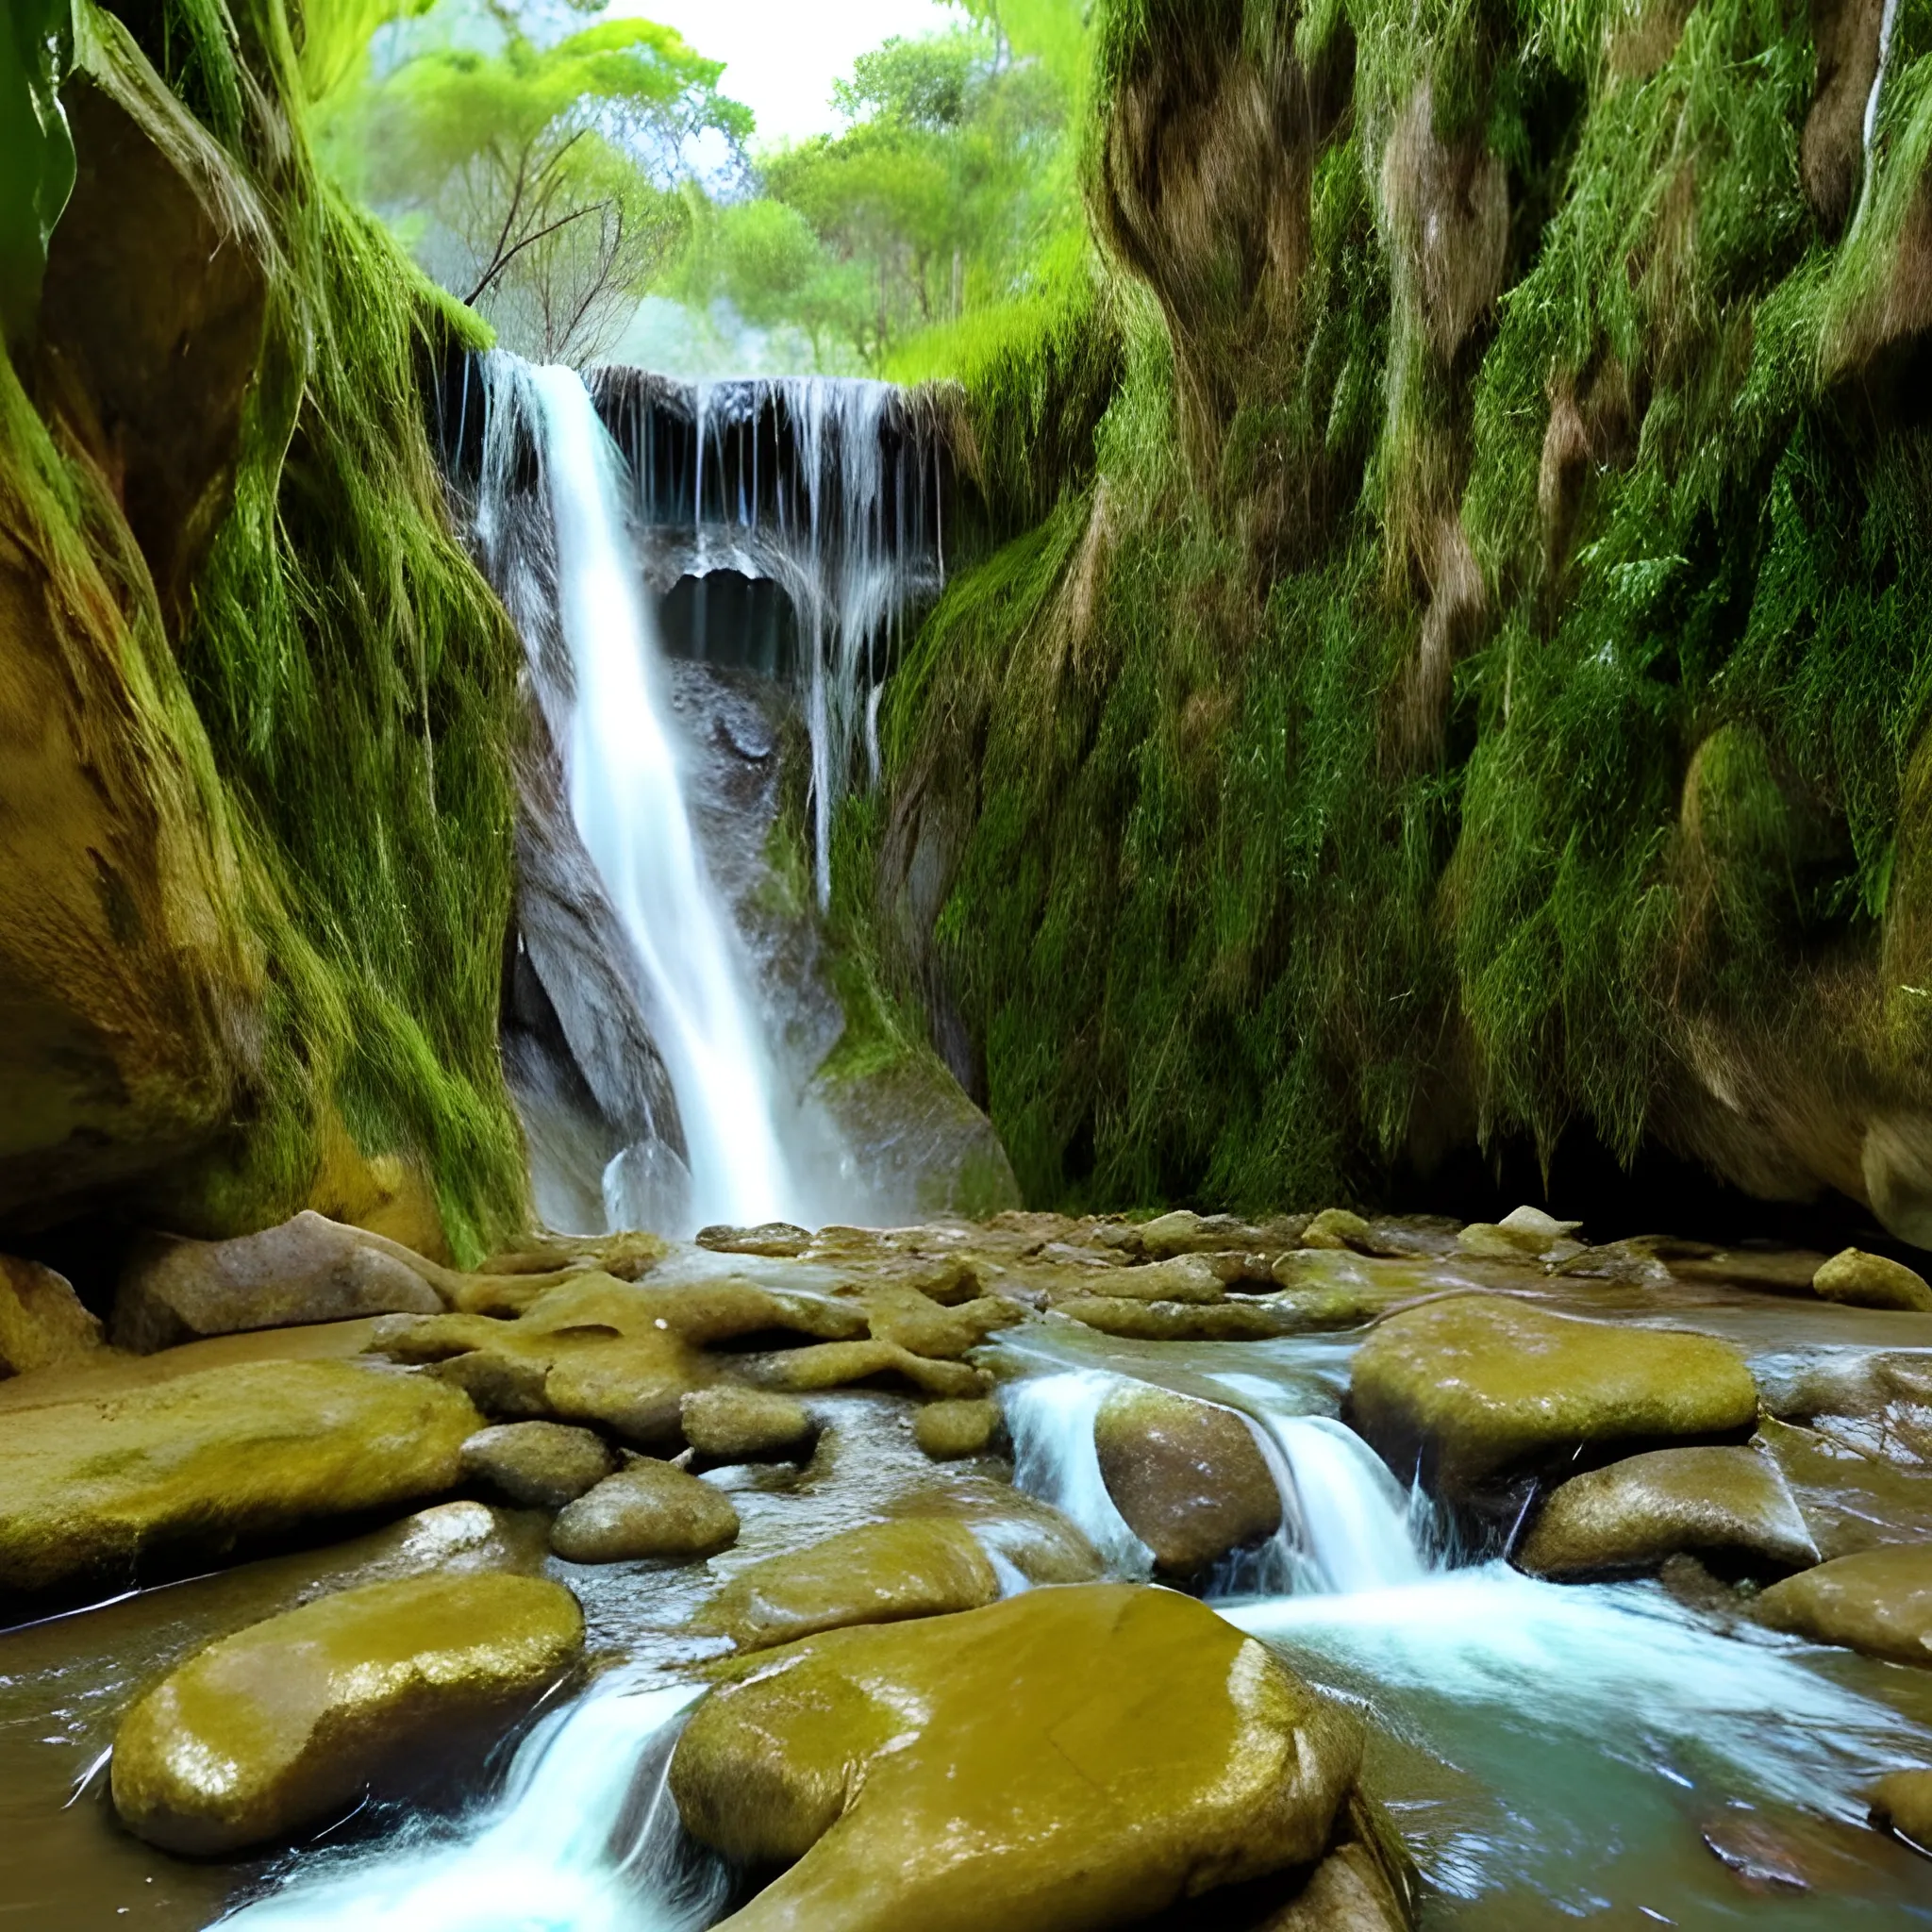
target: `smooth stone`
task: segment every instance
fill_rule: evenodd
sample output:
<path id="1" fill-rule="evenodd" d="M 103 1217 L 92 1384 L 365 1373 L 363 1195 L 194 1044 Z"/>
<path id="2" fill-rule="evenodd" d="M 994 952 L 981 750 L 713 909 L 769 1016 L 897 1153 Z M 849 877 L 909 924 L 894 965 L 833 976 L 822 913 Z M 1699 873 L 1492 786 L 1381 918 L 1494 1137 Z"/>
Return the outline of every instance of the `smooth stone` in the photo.
<path id="1" fill-rule="evenodd" d="M 1756 1614 L 1767 1624 L 1820 1643 L 1845 1646 L 1874 1657 L 1914 1665 L 1932 1664 L 1932 1544 L 1886 1545 L 1840 1557 L 1770 1586 L 1756 1598 Z"/>
<path id="2" fill-rule="evenodd" d="M 1903 1469 L 1880 1457 L 1866 1455 L 1822 1433 L 1762 1417 L 1758 1439 L 1778 1463 L 1824 1560 L 1883 1544 L 1932 1541 L 1932 1474 Z"/>
<path id="3" fill-rule="evenodd" d="M 1147 1385 L 1127 1385 L 1112 1391 L 1100 1405 L 1092 1429 L 1100 1471 L 1109 1495 L 1129 1527 L 1152 1552 L 1158 1568 L 1169 1575 L 1194 1576 L 1235 1548 L 1274 1534 L 1282 1524 L 1280 1499 L 1271 1472 L 1245 1420 L 1233 1410 Z"/>
<path id="4" fill-rule="evenodd" d="M 315 1520 L 408 1507 L 451 1490 L 460 1478 L 460 1447 L 482 1420 L 463 1395 L 430 1379 L 347 1361 L 268 1361 L 186 1374 L 103 1400 L 66 1403 L 10 1414 L 0 1436 L 0 1590 L 38 1591 L 100 1577 L 125 1582 L 141 1557 L 172 1550 L 223 1556 L 239 1541 Z"/>
<path id="5" fill-rule="evenodd" d="M 818 1427 L 808 1406 L 794 1397 L 775 1392 L 722 1384 L 687 1392 L 681 1403 L 682 1432 L 691 1447 L 708 1458 L 723 1461 L 750 1459 L 808 1448 Z"/>
<path id="6" fill-rule="evenodd" d="M 1106 1292 L 1110 1296 L 1142 1301 L 1211 1304 L 1222 1300 L 1226 1290 L 1221 1273 L 1206 1256 L 1183 1254 L 1110 1271 L 1106 1277 Z"/>
<path id="7" fill-rule="evenodd" d="M 712 1224 L 701 1229 L 694 1238 L 696 1245 L 713 1251 L 744 1254 L 761 1257 L 787 1258 L 798 1257 L 811 1244 L 813 1237 L 808 1229 L 789 1223 L 776 1222 L 749 1226 Z"/>
<path id="8" fill-rule="evenodd" d="M 1932 1769 L 1910 1769 L 1891 1772 L 1879 1779 L 1869 1795 L 1872 1822 L 1896 1834 L 1918 1850 L 1932 1855 Z"/>
<path id="9" fill-rule="evenodd" d="M 817 1392 L 882 1375 L 908 1382 L 924 1393 L 961 1400 L 984 1394 L 990 1384 L 984 1373 L 963 1362 L 931 1359 L 892 1342 L 869 1340 L 817 1343 L 743 1360 L 743 1373 L 759 1385 L 788 1391 Z"/>
<path id="10" fill-rule="evenodd" d="M 1455 1497 L 1515 1468 L 1566 1458 L 1582 1446 L 1650 1443 L 1749 1431 L 1758 1411 L 1757 1389 L 1741 1355 L 1726 1342 L 1700 1334 L 1647 1329 L 1555 1314 L 1515 1298 L 1470 1293 L 1442 1297 L 1393 1313 L 1374 1327 L 1353 1359 L 1349 1402 L 1352 1422 L 1400 1475 L 1407 1477 L 1421 1462 L 1437 1491 Z"/>
<path id="11" fill-rule="evenodd" d="M 872 1338 L 934 1359 L 958 1360 L 998 1330 L 1025 1319 L 1025 1310 L 1008 1298 L 986 1295 L 945 1307 L 923 1291 L 906 1283 L 889 1281 L 865 1288 L 860 1295 Z"/>
<path id="12" fill-rule="evenodd" d="M 362 1232 L 306 1209 L 282 1224 L 220 1243 L 158 1237 L 137 1250 L 117 1288 L 111 1329 L 114 1344 L 142 1355 L 204 1337 L 393 1313 L 436 1314 L 444 1304 L 426 1277 Z"/>
<path id="13" fill-rule="evenodd" d="M 999 1578 L 980 1543 L 963 1524 L 944 1517 L 913 1517 L 873 1524 L 835 1535 L 804 1550 L 765 1559 L 741 1572 L 691 1620 L 693 1629 L 729 1637 L 741 1650 L 763 1649 L 847 1624 L 888 1623 L 974 1608 L 993 1601 L 1000 1593 Z"/>
<path id="14" fill-rule="evenodd" d="M 79 1361 L 103 1348 L 101 1323 L 83 1306 L 68 1280 L 52 1270 L 24 1258 L 0 1256 L 0 1378 Z"/>
<path id="15" fill-rule="evenodd" d="M 573 1562 L 598 1563 L 648 1558 L 695 1560 L 714 1554 L 735 1542 L 741 1527 L 737 1510 L 724 1491 L 665 1462 L 642 1458 L 599 1483 L 564 1508 L 552 1525 L 551 1543 L 558 1555 Z"/>
<path id="16" fill-rule="evenodd" d="M 1680 1551 L 1748 1557 L 1782 1571 L 1813 1566 L 1821 1557 L 1794 1499 L 1776 1463 L 1748 1447 L 1707 1446 L 1669 1449 L 1640 1455 L 1571 1479 L 1552 1491 L 1513 1558 L 1518 1569 L 1555 1580 L 1648 1571 Z"/>
<path id="17" fill-rule="evenodd" d="M 997 1404 L 991 1399 L 937 1401 L 922 1407 L 914 1422 L 914 1436 L 919 1448 L 936 1460 L 958 1459 L 986 1454 L 1003 1420 Z"/>
<path id="18" fill-rule="evenodd" d="M 1812 1277 L 1813 1291 L 1824 1299 L 1862 1307 L 1932 1313 L 1932 1288 L 1920 1274 L 1900 1262 L 1853 1247 L 1844 1249 L 1823 1263 Z"/>
<path id="19" fill-rule="evenodd" d="M 589 1429 L 541 1421 L 527 1421 L 487 1427 L 468 1439 L 461 1447 L 463 1474 L 484 1483 L 517 1507 L 559 1510 L 611 1474 L 616 1460 L 604 1440 Z"/>
<path id="20" fill-rule="evenodd" d="M 1360 1215 L 1342 1208 L 1327 1208 L 1314 1215 L 1301 1231 L 1300 1246 L 1312 1249 L 1349 1249 L 1362 1253 L 1373 1239 L 1372 1225 Z"/>
<path id="21" fill-rule="evenodd" d="M 691 1716 L 671 1761 L 670 1787 L 689 1831 L 737 1862 L 791 1867 L 727 1922 L 720 1932 L 1074 1932 L 1138 1922 L 1180 1899 L 1314 1861 L 1325 1849 L 1362 1757 L 1359 1720 L 1310 1690 L 1260 1644 L 1179 1592 L 1103 1583 L 1033 1591 L 986 1608 L 883 1629 L 843 1629 L 814 1638 L 711 1693 Z"/>
<path id="22" fill-rule="evenodd" d="M 1330 1324 L 1320 1319 L 1322 1309 L 1311 1310 L 1303 1298 L 1246 1297 L 1207 1305 L 1173 1302 L 1151 1302 L 1111 1295 L 1090 1294 L 1057 1302 L 1055 1311 L 1100 1332 L 1128 1339 L 1154 1341 L 1242 1341 L 1270 1339 L 1325 1325 L 1344 1325 L 1357 1313 L 1352 1300 L 1341 1323 Z"/>
<path id="23" fill-rule="evenodd" d="M 206 1857 L 280 1838 L 342 1810 L 400 1753 L 421 1746 L 447 1752 L 452 1729 L 503 1721 L 569 1669 L 582 1650 L 583 1617 L 570 1592 L 551 1581 L 502 1573 L 420 1576 L 342 1591 L 226 1637 L 200 1652 L 143 1696 L 124 1720 L 114 1743 L 110 1791 L 122 1822 L 139 1837 L 173 1852 Z"/>

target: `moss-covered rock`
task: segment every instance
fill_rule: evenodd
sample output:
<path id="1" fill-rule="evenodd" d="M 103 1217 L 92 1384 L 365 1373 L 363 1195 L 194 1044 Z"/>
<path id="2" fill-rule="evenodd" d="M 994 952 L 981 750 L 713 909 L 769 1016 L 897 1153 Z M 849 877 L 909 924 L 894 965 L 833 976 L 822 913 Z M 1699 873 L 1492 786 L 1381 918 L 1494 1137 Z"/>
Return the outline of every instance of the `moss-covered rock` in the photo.
<path id="1" fill-rule="evenodd" d="M 517 1507 L 560 1510 L 612 1474 L 616 1460 L 604 1440 L 591 1431 L 539 1420 L 496 1425 L 477 1432 L 463 1442 L 460 1455 L 463 1474 Z"/>
<path id="2" fill-rule="evenodd" d="M 1407 1475 L 1419 1463 L 1437 1489 L 1453 1496 L 1513 1469 L 1554 1462 L 1585 1446 L 1595 1449 L 1746 1432 L 1757 1415 L 1757 1392 L 1749 1370 L 1736 1350 L 1712 1337 L 1580 1320 L 1497 1295 L 1451 1295 L 1391 1315 L 1375 1327 L 1353 1358 L 1348 1407 L 1355 1424 L 1398 1473 Z"/>
<path id="3" fill-rule="evenodd" d="M 1513 1558 L 1520 1569 L 1557 1580 L 1652 1570 L 1674 1554 L 1687 1552 L 1778 1571 L 1801 1569 L 1819 1562 L 1819 1552 L 1775 1460 L 1747 1447 L 1709 1446 L 1661 1450 L 1629 1457 L 1563 1483 L 1546 1499 Z"/>
<path id="4" fill-rule="evenodd" d="M 100 1322 L 80 1302 L 65 1278 L 35 1262 L 0 1255 L 0 1377 L 85 1359 L 104 1346 Z"/>
<path id="5" fill-rule="evenodd" d="M 1898 1835 L 1918 1849 L 1932 1857 L 1932 1769 L 1911 1769 L 1892 1772 L 1878 1780 L 1870 1792 L 1871 1815 L 1874 1823 Z"/>
<path id="6" fill-rule="evenodd" d="M 710 1461 L 734 1461 L 808 1450 L 818 1427 L 809 1408 L 796 1398 L 773 1391 L 721 1385 L 688 1392 L 682 1399 L 680 1413 L 683 1432 L 691 1447 Z"/>
<path id="7" fill-rule="evenodd" d="M 1824 1299 L 1861 1307 L 1919 1312 L 1932 1312 L 1932 1288 L 1920 1274 L 1900 1262 L 1856 1248 L 1846 1248 L 1821 1264 L 1813 1277 L 1813 1290 Z"/>
<path id="8" fill-rule="evenodd" d="M 1273 1535 L 1282 1524 L 1280 1499 L 1271 1472 L 1246 1422 L 1233 1410 L 1150 1386 L 1129 1384 L 1108 1393 L 1096 1413 L 1093 1435 L 1102 1478 L 1122 1518 L 1153 1553 L 1158 1569 L 1171 1575 L 1194 1576 L 1236 1547 Z"/>
<path id="9" fill-rule="evenodd" d="M 1770 1625 L 1823 1643 L 1847 1646 L 1872 1656 L 1904 1663 L 1932 1665 L 1932 1544 L 1886 1545 L 1837 1558 L 1769 1587 L 1757 1598 L 1757 1613 Z"/>
<path id="10" fill-rule="evenodd" d="M 0 1437 L 0 1590 L 29 1592 L 108 1576 L 124 1581 L 144 1558 L 175 1553 L 224 1554 L 238 1541 L 307 1523 L 402 1506 L 446 1491 L 460 1479 L 460 1447 L 481 1420 L 461 1393 L 430 1380 L 348 1363 L 317 1360 L 264 1363 L 184 1375 L 112 1397 L 30 1409 L 8 1417 Z"/>
<path id="11" fill-rule="evenodd" d="M 914 1422 L 914 1436 L 920 1449 L 938 1461 L 980 1456 L 988 1451 L 1002 1425 L 998 1405 L 991 1399 L 938 1401 L 923 1405 Z"/>
<path id="12" fill-rule="evenodd" d="M 732 1920 L 734 1932 L 837 1925 L 848 1932 L 1071 1931 L 1136 1920 L 1178 1899 L 1314 1860 L 1327 1844 L 1363 1748 L 1357 1721 L 1316 1695 L 1260 1645 L 1180 1594 L 1114 1584 L 1030 1592 L 999 1606 L 892 1629 L 832 1631 L 774 1658 L 743 1682 L 714 1690 L 691 1720 L 672 1758 L 671 1786 L 688 1828 L 704 1842 L 748 1863 L 797 1862 Z"/>
<path id="13" fill-rule="evenodd" d="M 799 1552 L 765 1559 L 738 1574 L 692 1620 L 693 1628 L 727 1636 L 742 1650 L 764 1649 L 846 1624 L 895 1622 L 979 1607 L 999 1596 L 999 1579 L 980 1543 L 964 1524 L 947 1518 L 915 1517 L 847 1530 Z"/>
<path id="14" fill-rule="evenodd" d="M 737 1510 L 724 1491 L 667 1463 L 641 1457 L 622 1471 L 597 1483 L 564 1508 L 552 1525 L 551 1543 L 556 1553 L 573 1562 L 596 1563 L 652 1558 L 691 1561 L 712 1555 L 735 1542 L 741 1526 Z"/>
<path id="15" fill-rule="evenodd" d="M 508 1574 L 418 1577 L 343 1591 L 217 1641 L 176 1670 L 136 1703 L 116 1736 L 110 1784 L 116 1810 L 130 1831 L 171 1851 L 208 1857 L 281 1837 L 339 1812 L 402 1753 L 426 1747 L 447 1752 L 465 1728 L 500 1724 L 570 1668 L 582 1649 L 583 1619 L 572 1595 L 554 1582 Z"/>

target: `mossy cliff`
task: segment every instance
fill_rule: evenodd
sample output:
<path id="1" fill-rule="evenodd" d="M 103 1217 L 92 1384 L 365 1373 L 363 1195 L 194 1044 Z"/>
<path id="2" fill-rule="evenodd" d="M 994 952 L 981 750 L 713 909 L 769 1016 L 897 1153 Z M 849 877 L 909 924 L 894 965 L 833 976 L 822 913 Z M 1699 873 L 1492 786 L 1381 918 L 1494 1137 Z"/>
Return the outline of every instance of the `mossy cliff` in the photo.
<path id="1" fill-rule="evenodd" d="M 1458 1148 L 1664 1148 L 1765 1199 L 1852 1195 L 1907 1239 L 1932 1243 L 1932 5 L 1856 0 L 1427 1 L 1105 0 L 1098 12 L 1086 174 L 1096 261 L 968 371 L 961 446 L 986 494 L 980 546 L 919 636 L 887 697 L 888 795 L 846 815 L 847 892 L 868 897 L 886 962 L 970 1052 L 1027 1194 L 1040 1202 L 1264 1204 L 1376 1193 Z"/>
<path id="2" fill-rule="evenodd" d="M 475 325 L 426 285 L 384 234 L 318 176 L 306 142 L 307 79 L 331 70 L 334 15 L 266 0 L 127 0 L 113 9 L 16 0 L 0 57 L 0 116 L 7 124 L 0 242 L 9 305 L 0 373 L 0 1225 L 53 1224 L 101 1207 L 202 1234 L 254 1227 L 307 1204 L 469 1254 L 523 1219 L 523 1155 L 496 1058 L 497 978 L 508 913 L 517 645 L 496 603 L 450 532 L 422 416 L 430 361 Z"/>

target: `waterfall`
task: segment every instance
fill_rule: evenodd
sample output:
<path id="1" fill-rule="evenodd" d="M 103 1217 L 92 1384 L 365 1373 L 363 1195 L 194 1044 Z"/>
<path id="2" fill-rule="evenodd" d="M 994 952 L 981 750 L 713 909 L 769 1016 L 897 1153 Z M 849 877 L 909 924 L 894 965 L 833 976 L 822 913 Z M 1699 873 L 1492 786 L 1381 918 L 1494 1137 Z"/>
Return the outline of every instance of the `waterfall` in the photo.
<path id="1" fill-rule="evenodd" d="M 1094 1441 L 1094 1420 L 1103 1399 L 1124 1379 L 1100 1371 L 1075 1370 L 1034 1375 L 1007 1384 L 1001 1391 L 1002 1409 L 1014 1448 L 1014 1486 L 1062 1511 L 1088 1538 L 1112 1575 L 1145 1579 L 1152 1573 L 1153 1556 L 1121 1516 L 1105 1486 Z"/>
<path id="2" fill-rule="evenodd" d="M 753 1019 L 741 961 L 694 839 L 660 693 L 654 614 L 625 516 L 624 464 L 580 377 L 565 368 L 531 369 L 502 356 L 491 358 L 491 420 L 476 519 L 485 550 L 512 548 L 508 508 L 522 437 L 534 429 L 552 528 L 557 661 L 528 588 L 508 601 L 521 619 L 535 681 L 565 767 L 571 817 L 642 967 L 653 1035 L 675 1096 L 688 1155 L 688 1172 L 661 1139 L 638 1143 L 614 1158 L 604 1178 L 609 1222 L 685 1233 L 709 1222 L 755 1223 L 801 1213 L 778 1129 L 774 1075 Z M 514 558 L 498 554 L 498 581 L 519 574 Z"/>
<path id="3" fill-rule="evenodd" d="M 712 1923 L 724 1900 L 727 1880 L 720 1862 L 697 1852 L 685 1836 L 666 1783 L 671 1753 L 698 1687 L 660 1687 L 650 1674 L 618 1673 L 537 1728 L 518 1751 L 502 1799 L 454 1834 L 418 1824 L 380 1848 L 307 1858 L 285 1887 L 221 1922 L 252 1932 L 325 1932 L 353 1924 L 361 1932 L 693 1932 Z"/>

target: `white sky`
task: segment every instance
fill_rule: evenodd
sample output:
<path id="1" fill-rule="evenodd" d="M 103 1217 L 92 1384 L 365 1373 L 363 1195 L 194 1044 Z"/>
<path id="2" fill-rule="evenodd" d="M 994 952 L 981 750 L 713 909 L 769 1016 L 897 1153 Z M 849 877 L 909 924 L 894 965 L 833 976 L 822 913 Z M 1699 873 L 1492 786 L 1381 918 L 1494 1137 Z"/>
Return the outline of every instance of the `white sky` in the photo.
<path id="1" fill-rule="evenodd" d="M 641 16 L 675 27 L 699 54 L 727 63 L 720 85 L 725 93 L 747 104 L 757 115 L 757 144 L 801 138 L 841 125 L 830 105 L 833 81 L 849 74 L 856 58 L 893 35 L 912 37 L 960 23 L 962 17 L 936 0 L 614 0 L 609 14 Z"/>

